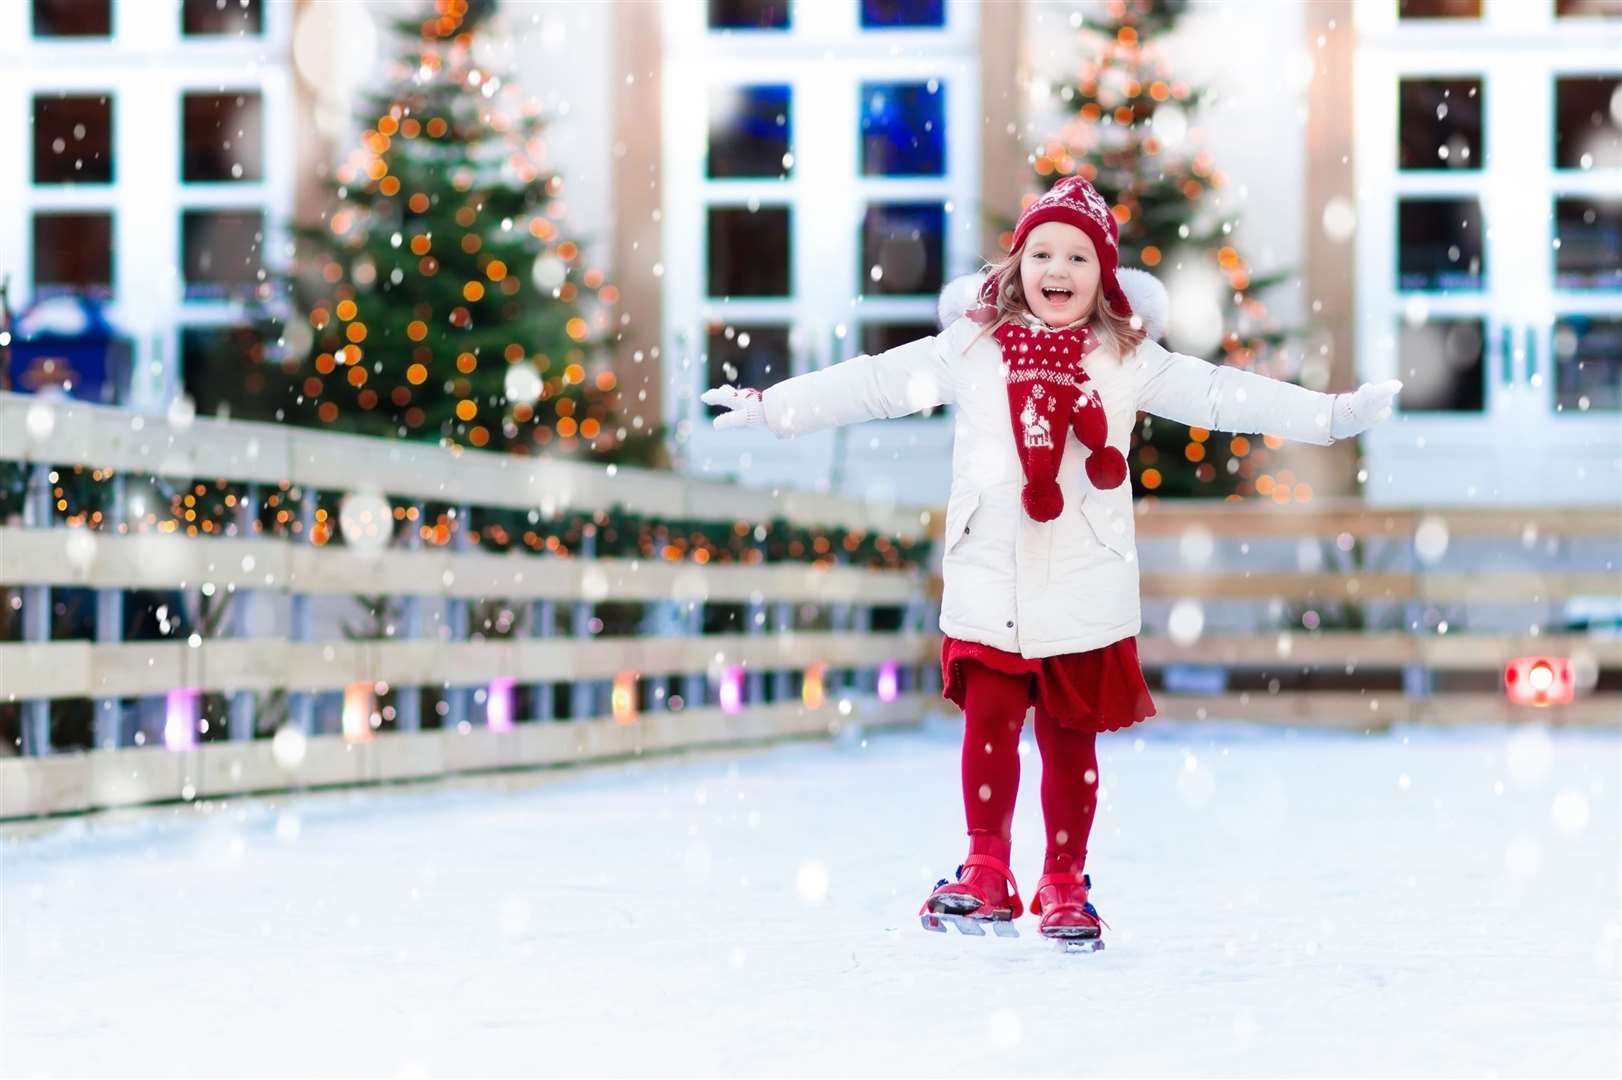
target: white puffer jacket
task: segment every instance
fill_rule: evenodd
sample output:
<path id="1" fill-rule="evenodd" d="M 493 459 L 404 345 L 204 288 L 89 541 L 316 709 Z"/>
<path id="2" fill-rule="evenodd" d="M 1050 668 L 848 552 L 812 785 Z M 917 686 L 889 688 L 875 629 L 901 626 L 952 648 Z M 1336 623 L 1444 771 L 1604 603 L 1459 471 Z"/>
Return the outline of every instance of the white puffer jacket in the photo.
<path id="1" fill-rule="evenodd" d="M 956 404 L 951 485 L 943 539 L 941 632 L 1034 659 L 1095 649 L 1140 632 L 1140 602 L 1130 481 L 1108 491 L 1093 488 L 1082 466 L 1087 452 L 1068 428 L 1058 479 L 1065 505 L 1058 517 L 1044 524 L 1027 517 L 1020 502 L 1024 480 L 1011 423 L 998 343 L 973 322 L 943 310 L 944 332 L 873 356 L 864 355 L 777 383 L 762 393 L 767 425 L 780 439 L 875 418 L 898 417 L 944 403 Z M 1268 434 L 1328 446 L 1332 396 L 1174 352 L 1147 340 L 1123 360 L 1106 344 L 1090 353 L 1084 365 L 1107 411 L 1109 444 L 1126 453 L 1139 410 L 1186 424 L 1227 432 Z M 1146 273 L 1121 271 L 1122 285 L 1153 338 L 1163 332 L 1165 290 Z"/>

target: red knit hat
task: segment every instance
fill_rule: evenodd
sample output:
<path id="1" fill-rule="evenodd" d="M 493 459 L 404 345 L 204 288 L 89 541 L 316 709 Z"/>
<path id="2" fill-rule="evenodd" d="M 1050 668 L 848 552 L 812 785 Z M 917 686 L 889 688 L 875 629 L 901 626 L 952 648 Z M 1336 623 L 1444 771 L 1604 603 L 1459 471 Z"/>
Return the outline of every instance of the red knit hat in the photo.
<path id="1" fill-rule="evenodd" d="M 1051 221 L 1058 221 L 1078 227 L 1092 240 L 1100 262 L 1100 292 L 1110 308 L 1123 317 L 1130 318 L 1133 313 L 1131 306 L 1117 279 L 1119 256 L 1118 224 L 1106 201 L 1089 182 L 1078 176 L 1070 176 L 1061 180 L 1024 210 L 1014 229 L 1012 250 L 1017 252 L 1036 225 Z M 985 321 L 988 307 L 995 308 L 996 275 L 988 275 L 979 295 L 980 310 L 969 314 L 978 321 Z"/>

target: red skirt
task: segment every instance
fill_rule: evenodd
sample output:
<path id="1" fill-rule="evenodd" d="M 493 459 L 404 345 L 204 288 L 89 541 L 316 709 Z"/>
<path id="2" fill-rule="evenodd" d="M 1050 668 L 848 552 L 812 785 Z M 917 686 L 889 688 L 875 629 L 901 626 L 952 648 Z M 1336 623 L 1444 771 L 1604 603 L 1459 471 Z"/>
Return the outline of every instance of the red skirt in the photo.
<path id="1" fill-rule="evenodd" d="M 1031 676 L 1035 700 L 1063 727 L 1094 732 L 1117 731 L 1157 714 L 1139 662 L 1134 636 L 1094 650 L 1037 659 L 1027 658 L 982 644 L 945 637 L 942 650 L 943 696 L 964 709 L 965 681 L 961 668 L 965 662 L 975 662 L 1007 674 Z"/>

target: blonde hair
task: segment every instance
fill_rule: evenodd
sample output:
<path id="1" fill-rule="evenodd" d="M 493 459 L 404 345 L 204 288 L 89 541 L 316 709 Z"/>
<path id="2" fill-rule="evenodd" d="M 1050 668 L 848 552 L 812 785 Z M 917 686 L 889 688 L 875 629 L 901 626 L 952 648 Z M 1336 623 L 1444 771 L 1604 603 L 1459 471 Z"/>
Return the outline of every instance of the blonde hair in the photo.
<path id="1" fill-rule="evenodd" d="M 971 341 L 970 345 L 1012 319 L 1022 316 L 1035 317 L 1025 298 L 1020 277 L 1020 265 L 1024 247 L 1023 243 L 1000 261 L 985 267 L 988 279 L 995 282 L 995 315 Z M 1147 337 L 1140 318 L 1137 326 L 1133 326 L 1133 317 L 1120 315 L 1105 302 L 1101 288 L 1095 292 L 1091 308 L 1086 317 L 1101 341 L 1112 347 L 1118 357 L 1123 359 L 1130 355 Z"/>

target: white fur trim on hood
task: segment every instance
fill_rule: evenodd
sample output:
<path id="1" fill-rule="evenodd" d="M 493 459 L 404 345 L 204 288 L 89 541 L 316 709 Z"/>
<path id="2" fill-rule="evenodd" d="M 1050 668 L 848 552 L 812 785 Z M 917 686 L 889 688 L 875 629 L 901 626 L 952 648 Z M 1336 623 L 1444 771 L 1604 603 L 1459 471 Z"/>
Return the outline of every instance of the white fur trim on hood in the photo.
<path id="1" fill-rule="evenodd" d="M 941 291 L 938 302 L 939 325 L 943 330 L 958 320 L 967 310 L 978 302 L 978 294 L 986 275 L 983 271 L 960 276 L 949 282 Z"/>
<path id="2" fill-rule="evenodd" d="M 1166 289 L 1154 276 L 1142 270 L 1127 268 L 1117 269 L 1117 280 L 1136 316 L 1140 319 L 1149 340 L 1157 341 L 1165 335 L 1169 316 L 1169 297 Z"/>
<path id="3" fill-rule="evenodd" d="M 1117 279 L 1135 314 L 1139 317 L 1150 340 L 1159 340 L 1165 334 L 1169 317 L 1169 298 L 1166 288 L 1152 275 L 1139 269 L 1124 268 L 1117 270 Z M 976 303 L 986 273 L 980 272 L 960 276 L 948 283 L 941 291 L 938 302 L 938 314 L 942 330 L 952 324 Z"/>

